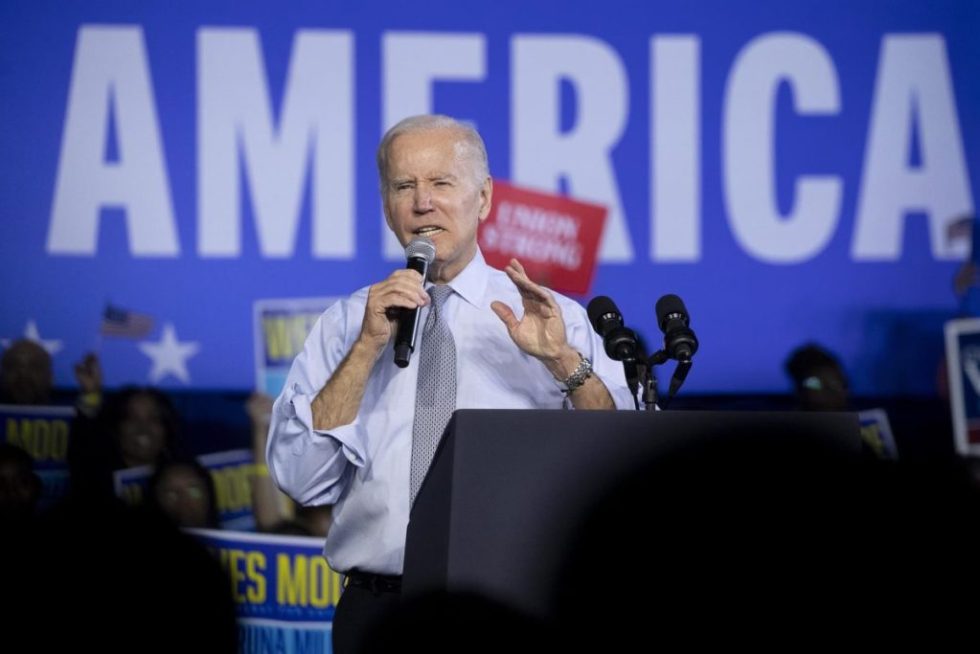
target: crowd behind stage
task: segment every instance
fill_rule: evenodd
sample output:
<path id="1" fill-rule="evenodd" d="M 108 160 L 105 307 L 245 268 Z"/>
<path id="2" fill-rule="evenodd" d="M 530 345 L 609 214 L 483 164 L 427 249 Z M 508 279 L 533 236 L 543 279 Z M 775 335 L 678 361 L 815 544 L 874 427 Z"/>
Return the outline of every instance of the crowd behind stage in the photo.
<path id="1" fill-rule="evenodd" d="M 555 589 L 557 614 L 545 621 L 475 594 L 441 594 L 409 602 L 368 647 L 371 652 L 414 647 L 456 651 L 462 641 L 475 651 L 540 649 L 557 643 L 574 652 L 637 638 L 685 638 L 693 642 L 747 642 L 822 628 L 822 635 L 842 634 L 860 621 L 864 636 L 899 618 L 917 626 L 940 625 L 948 634 L 963 611 L 972 610 L 973 586 L 972 558 L 980 549 L 974 464 L 955 455 L 949 410 L 943 386 L 933 398 L 860 398 L 850 394 L 846 367 L 831 351 L 809 342 L 786 355 L 787 394 L 763 396 L 678 396 L 670 409 L 833 411 L 883 410 L 894 434 L 890 449 L 863 438 L 863 453 L 855 467 L 806 450 L 788 438 L 775 452 L 733 441 L 660 461 L 601 497 L 565 562 L 563 579 L 576 580 L 598 574 L 601 582 L 588 603 L 572 583 Z M 42 503 L 42 484 L 29 453 L 12 443 L 0 443 L 0 508 L 7 584 L 21 604 L 33 620 L 46 615 L 63 629 L 32 629 L 29 637 L 52 648 L 70 644 L 90 621 L 103 620 L 98 642 L 110 649 L 129 647 L 134 632 L 152 649 L 180 648 L 178 633 L 193 629 L 209 651 L 236 651 L 235 608 L 224 569 L 183 528 L 220 529 L 213 475 L 199 461 L 201 454 L 247 448 L 254 454 L 249 480 L 255 532 L 324 537 L 330 526 L 330 507 L 301 507 L 281 494 L 269 477 L 264 455 L 272 398 L 258 393 L 174 393 L 146 387 L 103 389 L 101 363 L 93 353 L 75 365 L 76 389 L 53 389 L 50 355 L 35 341 L 12 342 L 0 358 L 0 404 L 11 406 L 71 405 L 75 409 L 67 455 L 69 484 L 57 502 Z M 116 473 L 142 467 L 153 471 L 138 504 L 120 497 L 113 481 Z M 110 599 L 88 604 L 96 589 Z M 474 633 L 493 633 L 474 642 Z"/>

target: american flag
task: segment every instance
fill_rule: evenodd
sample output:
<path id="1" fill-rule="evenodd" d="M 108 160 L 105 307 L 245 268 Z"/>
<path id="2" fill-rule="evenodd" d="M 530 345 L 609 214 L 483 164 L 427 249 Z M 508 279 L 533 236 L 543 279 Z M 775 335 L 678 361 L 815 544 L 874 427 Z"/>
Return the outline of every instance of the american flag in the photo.
<path id="1" fill-rule="evenodd" d="M 153 327 L 153 318 L 147 315 L 136 313 L 108 304 L 104 310 L 102 323 L 100 331 L 102 335 L 113 337 L 138 338 L 148 335 Z"/>

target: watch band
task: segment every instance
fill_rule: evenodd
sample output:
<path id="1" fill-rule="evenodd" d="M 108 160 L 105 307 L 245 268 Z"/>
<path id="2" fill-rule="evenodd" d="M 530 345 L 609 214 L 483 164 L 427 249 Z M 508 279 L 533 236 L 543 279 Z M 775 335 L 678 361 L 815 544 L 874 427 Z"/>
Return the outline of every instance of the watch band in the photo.
<path id="1" fill-rule="evenodd" d="M 586 357 L 579 353 L 580 361 L 575 370 L 566 378 L 562 380 L 557 380 L 565 394 L 569 394 L 580 388 L 593 373 L 592 361 Z"/>

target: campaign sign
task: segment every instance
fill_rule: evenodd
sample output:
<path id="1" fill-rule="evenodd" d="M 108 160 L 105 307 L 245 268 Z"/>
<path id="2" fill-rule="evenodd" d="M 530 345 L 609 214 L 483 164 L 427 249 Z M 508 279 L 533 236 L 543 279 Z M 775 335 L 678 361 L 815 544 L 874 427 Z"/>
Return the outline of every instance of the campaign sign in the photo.
<path id="1" fill-rule="evenodd" d="M 114 471 L 113 476 L 114 490 L 116 495 L 130 506 L 136 506 L 142 504 L 146 495 L 149 485 L 149 481 L 153 474 L 155 468 L 150 465 L 143 465 L 134 467 L 121 469 Z"/>
<path id="2" fill-rule="evenodd" d="M 307 336 L 318 318 L 336 299 L 331 297 L 317 298 L 262 299 L 254 301 L 253 310 L 254 326 L 253 333 L 255 360 L 255 388 L 275 398 L 281 391 L 293 360 L 302 350 Z"/>
<path id="3" fill-rule="evenodd" d="M 595 271 L 598 250 L 608 208 L 557 195 L 535 191 L 495 180 L 491 212 L 479 229 L 479 244 L 488 264 L 497 268 L 504 268 L 513 257 L 519 260 L 533 280 L 557 291 L 580 295 L 588 294 Z"/>
<path id="4" fill-rule="evenodd" d="M 68 477 L 67 452 L 71 429 L 71 422 L 76 411 L 71 407 L 59 406 L 34 406 L 0 405 L 0 440 L 19 447 L 31 455 L 34 461 L 34 469 L 42 481 L 41 509 L 47 508 L 67 493 Z"/>
<path id="5" fill-rule="evenodd" d="M 240 531 L 250 531 L 255 529 L 255 518 L 253 512 L 251 476 L 254 472 L 254 457 L 250 449 L 236 449 L 197 456 L 197 460 L 210 474 L 214 486 L 216 508 L 221 528 Z M 154 466 L 146 465 L 116 470 L 113 475 L 115 493 L 129 505 L 135 506 L 143 503 L 154 471 Z"/>
<path id="6" fill-rule="evenodd" d="M 198 461 L 209 470 L 214 484 L 219 523 L 223 529 L 242 531 L 251 531 L 255 529 L 255 518 L 253 512 L 251 477 L 254 471 L 254 455 L 250 449 L 237 449 L 198 456 Z"/>
<path id="7" fill-rule="evenodd" d="M 949 381 L 950 399 L 956 449 L 962 455 L 980 455 L 980 319 L 971 318 L 949 321 L 945 326 L 947 366 Z"/>
<path id="8" fill-rule="evenodd" d="M 341 575 L 330 569 L 322 553 L 323 540 L 319 538 L 251 534 L 206 530 L 192 530 L 217 557 L 228 574 L 237 609 L 240 652 L 281 652 L 285 654 L 304 652 L 328 654 L 332 651 L 331 638 L 332 620 L 342 588 Z"/>
<path id="9" fill-rule="evenodd" d="M 887 413 L 882 408 L 874 408 L 859 412 L 860 431 L 862 440 L 875 454 L 878 458 L 894 460 L 898 459 L 898 452 Z"/>

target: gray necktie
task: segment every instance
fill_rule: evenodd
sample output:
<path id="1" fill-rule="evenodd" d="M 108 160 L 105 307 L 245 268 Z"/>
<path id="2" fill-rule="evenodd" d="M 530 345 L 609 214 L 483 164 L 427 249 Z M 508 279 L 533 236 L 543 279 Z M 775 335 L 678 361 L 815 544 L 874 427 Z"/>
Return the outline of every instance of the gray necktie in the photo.
<path id="1" fill-rule="evenodd" d="M 453 292 L 452 287 L 441 285 L 429 288 L 432 305 L 423 329 L 420 352 L 412 446 L 410 477 L 410 506 L 414 504 L 415 498 L 431 463 L 443 433 L 455 408 L 456 400 L 456 351 L 454 339 L 442 312 L 445 301 Z"/>

